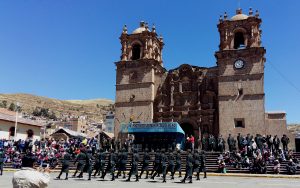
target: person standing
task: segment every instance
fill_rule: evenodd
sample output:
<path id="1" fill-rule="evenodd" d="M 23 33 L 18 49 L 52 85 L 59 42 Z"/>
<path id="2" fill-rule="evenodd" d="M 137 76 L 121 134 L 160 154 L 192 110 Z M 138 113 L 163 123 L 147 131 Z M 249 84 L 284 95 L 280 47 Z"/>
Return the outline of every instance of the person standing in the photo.
<path id="1" fill-rule="evenodd" d="M 65 180 L 68 180 L 69 167 L 70 165 L 71 156 L 68 151 L 65 151 L 65 153 L 63 157 L 62 163 L 62 167 L 59 175 L 57 178 L 58 179 L 60 179 L 61 176 L 64 171 L 66 174 Z"/>
<path id="2" fill-rule="evenodd" d="M 151 175 L 152 177 L 155 172 L 157 172 L 159 174 L 160 163 L 161 159 L 161 154 L 159 149 L 157 149 L 155 153 L 155 157 L 154 161 L 153 168 Z M 154 179 L 153 177 L 152 179 Z"/>
<path id="3" fill-rule="evenodd" d="M 0 148 L 0 173 L 1 177 L 3 174 L 3 170 L 5 155 L 3 149 L 4 148 Z"/>
<path id="4" fill-rule="evenodd" d="M 139 181 L 138 170 L 139 155 L 137 151 L 137 149 L 133 149 L 133 154 L 132 158 L 131 167 L 128 178 L 126 181 L 130 181 L 131 176 L 134 175 L 135 175 L 136 179 L 135 181 L 137 182 Z"/>
<path id="5" fill-rule="evenodd" d="M 93 167 L 92 162 L 93 164 L 93 158 L 92 151 L 90 148 L 87 152 L 86 157 L 86 162 L 85 169 L 87 170 L 88 176 L 88 180 L 91 180 L 92 169 Z M 81 177 L 82 175 L 83 171 L 82 173 L 81 171 Z"/>
<path id="6" fill-rule="evenodd" d="M 186 179 L 188 178 L 190 179 L 189 183 L 192 183 L 193 166 L 193 156 L 190 149 L 189 148 L 187 152 L 188 152 L 186 159 L 186 172 L 184 178 L 184 179 L 180 182 L 185 183 Z"/>
<path id="7" fill-rule="evenodd" d="M 99 159 L 97 159 L 99 162 L 99 166 L 96 166 L 94 176 L 93 174 L 94 178 L 98 173 L 99 176 L 101 171 L 101 175 L 104 174 L 105 162 L 106 157 L 106 153 L 101 147 L 100 150 L 99 150 L 97 155 L 95 156 Z"/>
<path id="8" fill-rule="evenodd" d="M 142 170 L 140 174 L 139 178 L 141 178 L 144 172 L 145 170 L 146 172 L 146 178 L 144 179 L 148 179 L 149 172 L 148 168 L 149 169 L 150 156 L 147 148 L 146 147 L 145 152 L 143 157 L 143 161 Z"/>

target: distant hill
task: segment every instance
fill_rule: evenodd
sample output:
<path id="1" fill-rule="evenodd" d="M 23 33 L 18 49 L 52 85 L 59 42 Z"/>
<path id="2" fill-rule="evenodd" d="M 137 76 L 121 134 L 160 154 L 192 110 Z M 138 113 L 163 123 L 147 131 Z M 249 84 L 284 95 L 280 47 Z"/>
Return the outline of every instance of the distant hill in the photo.
<path id="1" fill-rule="evenodd" d="M 294 134 L 299 133 L 300 133 L 300 124 L 289 124 L 287 128 L 288 128 L 288 130 Z"/>
<path id="2" fill-rule="evenodd" d="M 28 94 L 18 93 L 16 94 L 0 94 L 0 104 L 5 100 L 7 104 L 6 108 L 9 108 L 10 104 L 19 102 L 23 112 L 31 115 L 36 108 L 46 108 L 51 112 L 53 111 L 58 118 L 62 118 L 63 116 L 70 115 L 79 116 L 83 115 L 87 116 L 88 120 L 95 121 L 97 122 L 103 119 L 103 115 L 110 111 L 114 111 L 114 102 L 110 100 L 106 99 L 101 99 L 79 100 L 61 100 L 44 97 Z"/>

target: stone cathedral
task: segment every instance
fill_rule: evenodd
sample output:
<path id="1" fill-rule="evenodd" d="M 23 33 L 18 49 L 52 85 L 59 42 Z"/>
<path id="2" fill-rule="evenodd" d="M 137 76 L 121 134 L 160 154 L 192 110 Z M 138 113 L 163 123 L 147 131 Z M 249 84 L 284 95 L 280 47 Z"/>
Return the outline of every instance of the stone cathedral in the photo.
<path id="1" fill-rule="evenodd" d="M 245 134 L 278 135 L 287 134 L 286 121 L 286 114 L 282 112 L 265 112 L 264 73 L 265 56 L 266 50 L 261 44 L 261 38 L 262 32 L 260 28 L 262 21 L 257 10 L 254 14 L 251 8 L 248 15 L 242 13 L 242 9 L 238 9 L 233 17 L 228 17 L 226 13 L 220 17 L 217 27 L 220 35 L 219 50 L 215 52 L 216 66 L 212 67 L 203 67 L 196 65 L 183 64 L 173 70 L 166 70 L 163 65 L 163 59 L 162 55 L 164 44 L 163 38 L 157 35 L 155 25 L 151 29 L 146 22 L 141 22 L 139 27 L 129 34 L 125 25 L 120 38 L 122 47 L 121 54 L 121 60 L 115 63 L 116 67 L 115 136 L 120 135 L 120 125 L 132 122 L 178 122 L 187 135 L 193 135 L 198 138 L 209 133 L 216 136 L 220 134 L 227 138 L 228 134 L 237 135 L 237 133 Z"/>

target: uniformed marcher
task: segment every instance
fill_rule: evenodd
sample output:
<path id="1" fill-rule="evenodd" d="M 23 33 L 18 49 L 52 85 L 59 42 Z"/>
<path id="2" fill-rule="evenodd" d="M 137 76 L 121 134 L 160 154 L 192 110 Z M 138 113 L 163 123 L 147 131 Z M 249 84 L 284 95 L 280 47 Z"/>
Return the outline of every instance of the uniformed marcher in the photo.
<path id="1" fill-rule="evenodd" d="M 184 179 L 180 182 L 185 183 L 185 181 L 188 177 L 190 179 L 189 183 L 192 183 L 193 166 L 193 156 L 190 149 L 188 149 L 188 153 L 186 159 L 186 171 Z"/>
<path id="2" fill-rule="evenodd" d="M 121 172 L 123 172 L 123 179 L 126 178 L 125 174 L 127 161 L 128 157 L 128 155 L 125 149 L 126 148 L 123 148 L 119 157 L 119 159 L 118 164 L 119 162 L 118 168 L 118 172 L 116 178 L 121 175 Z"/>
<path id="3" fill-rule="evenodd" d="M 206 163 L 206 158 L 205 151 L 201 151 L 200 160 L 201 158 L 200 163 L 200 171 L 204 173 L 204 178 L 207 178 L 207 174 Z"/>
<path id="4" fill-rule="evenodd" d="M 112 177 L 111 181 L 114 181 L 115 179 L 115 174 L 114 176 L 115 170 L 115 169 L 117 157 L 114 150 L 112 149 L 111 148 L 109 159 L 108 164 L 106 168 L 104 173 L 103 173 L 101 177 L 103 180 L 108 172 L 111 173 Z"/>
<path id="5" fill-rule="evenodd" d="M 91 176 L 93 167 L 93 158 L 92 151 L 93 150 L 89 149 L 86 154 L 86 163 L 85 167 L 86 171 L 88 174 L 88 180 L 91 180 Z M 82 177 L 82 174 L 81 175 Z"/>
<path id="6" fill-rule="evenodd" d="M 148 150 L 146 147 L 145 152 L 143 158 L 143 163 L 141 172 L 139 178 L 141 178 L 145 170 L 146 172 L 146 178 L 144 179 L 148 179 L 149 172 L 148 168 L 149 170 L 149 163 L 151 158 L 150 157 L 150 153 L 149 155 Z"/>
<path id="7" fill-rule="evenodd" d="M 174 154 L 170 148 L 168 158 L 168 162 L 167 173 L 169 172 L 171 173 L 171 177 L 172 181 L 174 179 L 175 169 L 175 158 Z"/>
<path id="8" fill-rule="evenodd" d="M 153 169 L 151 173 L 151 175 L 152 177 L 154 173 L 157 172 L 158 176 L 159 174 L 161 158 L 161 154 L 159 149 L 157 149 L 155 155 L 154 163 L 153 165 Z M 153 177 L 152 179 L 154 179 Z"/>
<path id="9" fill-rule="evenodd" d="M 81 148 L 83 149 L 80 149 L 80 153 L 78 154 L 74 163 L 75 165 L 78 161 L 76 170 L 73 176 L 74 177 L 76 177 L 77 171 L 78 173 L 79 171 L 81 175 L 81 172 L 83 172 L 86 162 L 86 158 L 85 149 Z M 79 175 L 78 177 L 77 175 L 78 178 L 82 178 L 83 177 Z"/>
<path id="10" fill-rule="evenodd" d="M 62 162 L 62 166 L 59 176 L 58 175 L 57 179 L 61 179 L 60 178 L 63 172 L 67 173 L 66 174 L 65 180 L 68 180 L 69 167 L 70 165 L 71 155 L 70 155 L 68 150 L 66 150 L 64 155 L 63 158 Z"/>
<path id="11" fill-rule="evenodd" d="M 154 160 L 156 160 L 155 164 L 156 166 L 157 164 L 156 169 L 154 173 L 151 177 L 151 179 L 153 179 L 154 181 L 154 179 L 158 174 L 162 173 L 163 175 L 163 183 L 167 182 L 166 181 L 166 177 L 167 165 L 166 167 L 167 163 L 167 156 L 165 154 L 164 148 L 157 158 Z"/>
<path id="12" fill-rule="evenodd" d="M 136 178 L 136 180 L 134 181 L 138 182 L 139 180 L 138 169 L 139 155 L 137 149 L 133 149 L 133 154 L 131 163 L 131 167 L 128 178 L 126 181 L 130 181 L 131 176 L 134 175 Z"/>
<path id="13" fill-rule="evenodd" d="M 2 148 L 0 148 L 0 174 L 2 177 L 3 173 L 4 159 L 5 157 L 4 152 Z"/>
<path id="14" fill-rule="evenodd" d="M 175 154 L 176 163 L 174 173 L 174 175 L 177 170 L 179 173 L 179 178 L 182 177 L 181 174 L 181 153 L 179 149 L 177 152 L 174 152 Z"/>
<path id="15" fill-rule="evenodd" d="M 198 152 L 198 150 L 195 150 L 193 155 L 194 161 L 193 171 L 197 174 L 196 175 L 197 179 L 195 180 L 200 180 L 200 175 L 199 177 L 200 171 L 200 164 L 201 158 Z"/>
<path id="16" fill-rule="evenodd" d="M 101 148 L 97 153 L 95 157 L 96 161 L 95 166 L 94 165 L 95 172 L 93 176 L 95 177 L 98 173 L 99 176 L 101 171 L 101 175 L 104 174 L 105 162 L 106 156 L 106 152 L 103 152 L 105 151 Z"/>

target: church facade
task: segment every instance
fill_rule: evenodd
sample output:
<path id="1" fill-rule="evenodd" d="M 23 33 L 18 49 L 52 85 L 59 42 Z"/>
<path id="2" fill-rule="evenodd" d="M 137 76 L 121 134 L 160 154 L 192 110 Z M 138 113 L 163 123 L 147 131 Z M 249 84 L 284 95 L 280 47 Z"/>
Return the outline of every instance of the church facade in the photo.
<path id="1" fill-rule="evenodd" d="M 248 134 L 277 135 L 287 134 L 286 121 L 286 114 L 282 112 L 265 113 L 265 104 L 264 81 L 265 48 L 261 46 L 261 31 L 260 26 L 262 22 L 258 12 L 254 13 L 251 8 L 248 15 L 242 13 L 242 9 L 238 9 L 233 17 L 229 18 L 226 13 L 220 17 L 217 27 L 220 35 L 219 51 L 215 52 L 216 66 L 212 67 L 203 67 L 185 64 L 171 70 L 166 70 L 163 65 L 162 53 L 164 45 L 163 38 L 158 36 L 154 26 L 150 29 L 145 22 L 141 22 L 140 27 L 129 34 L 125 25 L 120 38 L 122 47 L 121 61 L 115 63 L 116 69 L 115 136 L 120 135 L 121 125 L 131 122 L 178 122 L 187 135 L 193 135 L 197 138 L 207 134 L 228 136 L 228 134 L 236 135 L 240 133 L 244 135 Z"/>

